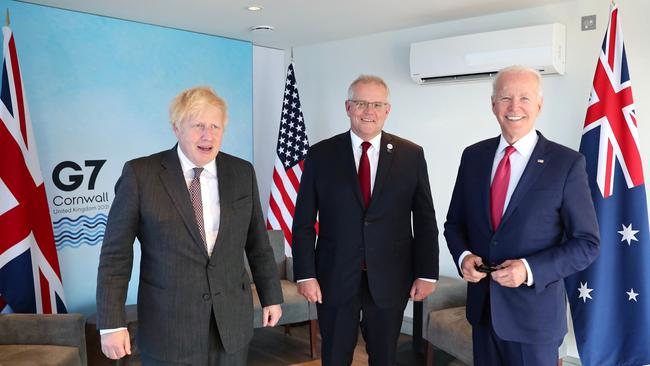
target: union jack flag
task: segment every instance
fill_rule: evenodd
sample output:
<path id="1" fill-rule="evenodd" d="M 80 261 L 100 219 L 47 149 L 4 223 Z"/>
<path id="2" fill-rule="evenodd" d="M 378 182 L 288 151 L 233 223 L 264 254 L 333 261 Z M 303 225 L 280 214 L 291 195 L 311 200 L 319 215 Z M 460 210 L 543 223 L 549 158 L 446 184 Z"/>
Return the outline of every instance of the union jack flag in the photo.
<path id="1" fill-rule="evenodd" d="M 59 313 L 66 312 L 63 288 L 43 178 L 40 168 L 36 146 L 19 66 L 15 43 L 12 32 L 8 27 L 3 27 L 4 44 L 3 53 L 2 84 L 0 95 L 0 283 L 0 311 L 22 313 Z"/>
<path id="2" fill-rule="evenodd" d="M 286 79 L 282 111 L 276 151 L 276 157 L 273 174 L 273 179 L 267 215 L 267 229 L 282 230 L 285 238 L 285 255 L 291 256 L 292 235 L 291 231 L 295 209 L 295 203 L 303 170 L 304 162 L 309 146 L 294 71 L 293 63 L 288 66 Z"/>
<path id="3" fill-rule="evenodd" d="M 618 9 L 614 4 L 610 10 L 610 18 L 597 65 L 583 130 L 580 150 L 586 157 L 588 174 L 592 197 L 599 221 L 601 244 L 600 256 L 590 267 L 566 280 L 576 338 L 582 365 L 641 365 L 650 364 L 650 348 L 647 343 L 650 338 L 650 233 L 648 226 L 648 215 L 637 123 L 623 38 Z"/>

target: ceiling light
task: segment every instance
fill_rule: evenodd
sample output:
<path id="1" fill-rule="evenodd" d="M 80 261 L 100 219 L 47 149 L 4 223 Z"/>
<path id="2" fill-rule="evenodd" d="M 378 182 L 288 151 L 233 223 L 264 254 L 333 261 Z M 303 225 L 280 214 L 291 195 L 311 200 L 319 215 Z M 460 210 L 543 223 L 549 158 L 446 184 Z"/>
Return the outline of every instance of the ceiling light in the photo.
<path id="1" fill-rule="evenodd" d="M 261 11 L 263 8 L 260 6 L 252 5 L 254 6 L 248 6 L 246 9 L 250 11 Z"/>
<path id="2" fill-rule="evenodd" d="M 274 27 L 269 25 L 260 25 L 256 26 L 253 26 L 248 29 L 251 31 L 273 31 L 274 29 Z"/>

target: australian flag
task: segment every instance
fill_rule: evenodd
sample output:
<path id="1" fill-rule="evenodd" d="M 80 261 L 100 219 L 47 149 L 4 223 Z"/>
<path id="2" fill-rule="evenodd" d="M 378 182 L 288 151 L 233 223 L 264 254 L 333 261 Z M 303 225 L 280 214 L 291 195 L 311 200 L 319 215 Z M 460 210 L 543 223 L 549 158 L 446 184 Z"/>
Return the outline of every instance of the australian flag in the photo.
<path id="1" fill-rule="evenodd" d="M 584 366 L 621 365 L 650 365 L 650 241 L 646 195 L 639 142 L 638 127 L 618 10 L 614 4 L 610 11 L 610 18 L 597 65 L 584 125 L 580 149 L 586 158 L 590 187 L 600 226 L 601 245 L 600 256 L 589 268 L 565 280 L 581 362 Z"/>

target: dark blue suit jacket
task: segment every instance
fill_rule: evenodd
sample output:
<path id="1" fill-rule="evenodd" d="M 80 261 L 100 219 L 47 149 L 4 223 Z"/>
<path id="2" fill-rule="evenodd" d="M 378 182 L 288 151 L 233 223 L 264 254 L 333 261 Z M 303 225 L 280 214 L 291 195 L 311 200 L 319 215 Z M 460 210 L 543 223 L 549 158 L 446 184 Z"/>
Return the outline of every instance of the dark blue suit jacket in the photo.
<path id="1" fill-rule="evenodd" d="M 466 148 L 463 153 L 444 232 L 448 246 L 456 264 L 461 254 L 467 250 L 479 256 L 488 264 L 499 264 L 508 259 L 526 258 L 533 274 L 534 285 L 529 287 L 524 284 L 517 288 L 502 287 L 488 276 L 478 283 L 468 283 L 467 318 L 474 326 L 480 319 L 486 306 L 490 306 L 492 325 L 498 336 L 504 340 L 534 344 L 558 341 L 567 333 L 564 278 L 587 267 L 597 256 L 599 249 L 599 230 L 585 171 L 585 159 L 580 153 L 546 139 L 538 132 L 539 139 L 507 207 L 499 227 L 494 231 L 490 224 L 489 191 L 493 161 L 499 142 L 499 137 L 480 142 Z"/>
<path id="2" fill-rule="evenodd" d="M 404 303 L 408 297 L 414 278 L 438 279 L 438 233 L 424 154 L 421 146 L 383 131 L 375 182 L 369 207 L 365 208 L 362 200 L 349 131 L 318 143 L 311 147 L 306 159 L 295 210 L 292 247 L 295 279 L 318 278 L 325 305 L 340 305 L 359 293 L 363 260 L 367 266 L 368 283 L 374 302 L 381 307 L 389 307 Z M 316 233 L 313 226 L 318 216 L 320 230 L 316 246 Z"/>

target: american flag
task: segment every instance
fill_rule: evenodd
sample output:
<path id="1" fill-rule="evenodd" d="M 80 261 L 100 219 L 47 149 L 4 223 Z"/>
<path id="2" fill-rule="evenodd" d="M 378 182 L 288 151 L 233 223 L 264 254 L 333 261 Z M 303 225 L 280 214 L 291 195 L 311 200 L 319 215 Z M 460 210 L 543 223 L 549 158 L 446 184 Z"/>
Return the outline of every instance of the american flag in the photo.
<path id="1" fill-rule="evenodd" d="M 599 258 L 587 269 L 571 277 L 566 281 L 576 338 L 582 365 L 641 365 L 650 364 L 650 326 L 650 243 L 646 194 L 639 145 L 638 128 L 618 8 L 614 5 L 610 10 L 610 18 L 597 65 L 584 125 L 580 149 L 587 159 L 587 172 L 600 227 L 601 247 Z"/>
<path id="2" fill-rule="evenodd" d="M 291 256 L 291 250 L 292 236 L 291 231 L 295 209 L 295 203 L 303 170 L 304 162 L 309 146 L 295 77 L 293 63 L 288 66 L 287 72 L 281 118 L 276 151 L 276 158 L 273 173 L 273 179 L 267 215 L 267 229 L 282 230 L 285 238 L 285 252 L 287 256 Z"/>
<path id="3" fill-rule="evenodd" d="M 7 27 L 3 27 L 4 47 L 0 111 L 0 306 L 1 312 L 32 313 L 59 313 L 66 312 L 63 288 L 43 178 L 40 168 L 37 151 L 22 80 L 12 31 Z"/>

